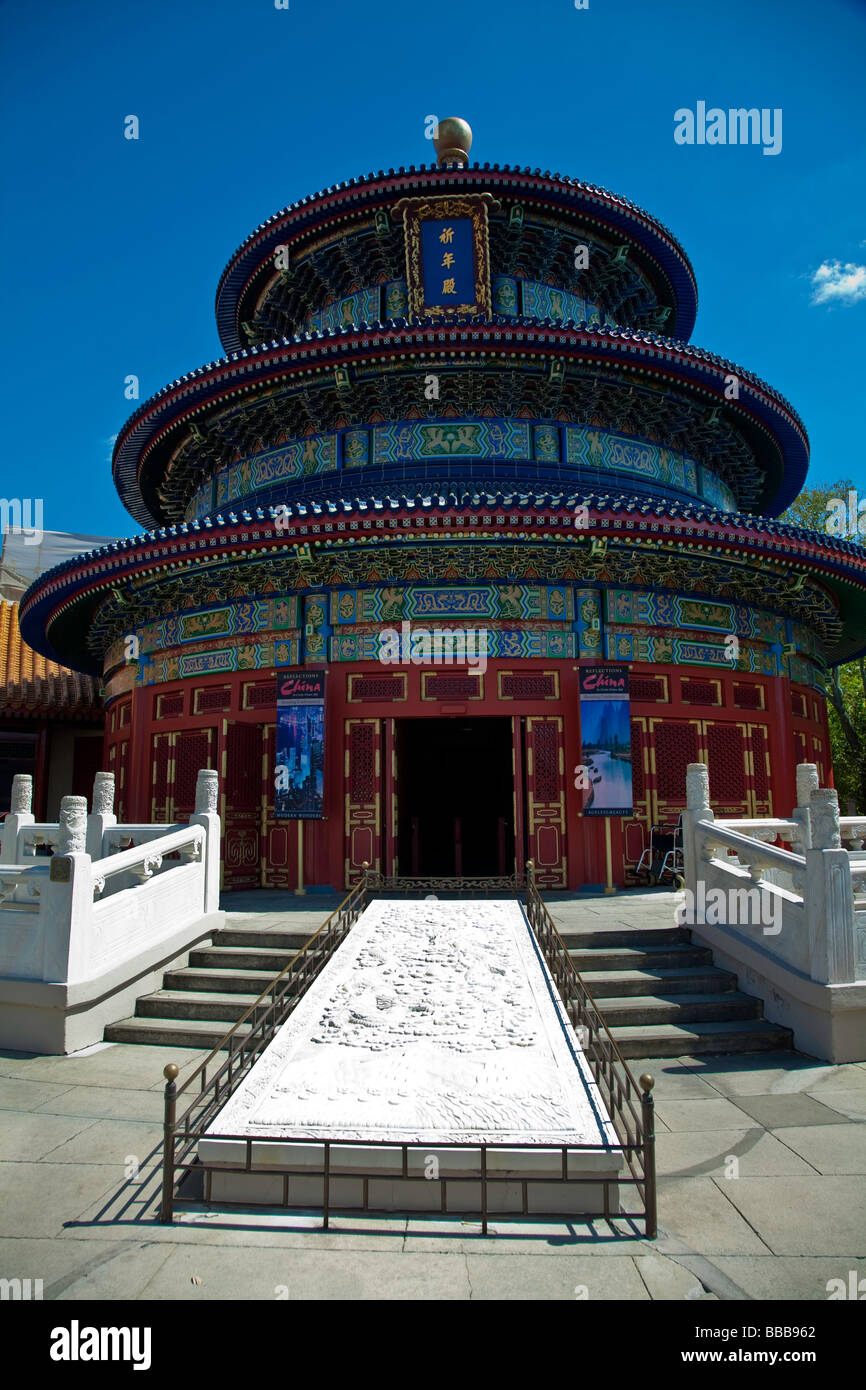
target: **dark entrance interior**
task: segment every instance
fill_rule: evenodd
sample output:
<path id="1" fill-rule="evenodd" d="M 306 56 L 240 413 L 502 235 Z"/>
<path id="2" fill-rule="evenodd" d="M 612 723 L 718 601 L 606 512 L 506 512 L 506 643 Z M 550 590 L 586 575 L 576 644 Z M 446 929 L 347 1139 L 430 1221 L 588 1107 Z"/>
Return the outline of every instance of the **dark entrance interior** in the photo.
<path id="1" fill-rule="evenodd" d="M 403 719 L 396 721 L 399 873 L 405 875 L 481 876 L 513 872 L 515 851 L 511 722 L 508 717 Z"/>

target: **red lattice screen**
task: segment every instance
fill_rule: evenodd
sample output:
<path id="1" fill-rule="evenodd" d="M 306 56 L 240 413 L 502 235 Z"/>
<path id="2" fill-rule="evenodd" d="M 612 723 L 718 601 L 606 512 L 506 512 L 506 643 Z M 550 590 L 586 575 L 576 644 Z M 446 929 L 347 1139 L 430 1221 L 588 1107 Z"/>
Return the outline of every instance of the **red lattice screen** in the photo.
<path id="1" fill-rule="evenodd" d="M 667 699 L 664 680 L 642 677 L 632 677 L 629 684 L 631 700 L 649 702 L 663 702 Z"/>
<path id="2" fill-rule="evenodd" d="M 683 680 L 682 685 L 682 697 L 685 702 L 697 704 L 714 705 L 718 703 L 718 687 L 713 681 Z"/>
<path id="3" fill-rule="evenodd" d="M 277 688 L 275 682 L 246 686 L 246 708 L 259 708 L 271 706 L 275 706 L 277 698 Z"/>
<path id="4" fill-rule="evenodd" d="M 767 748 L 768 744 L 766 731 L 761 726 L 753 726 L 751 732 L 754 773 L 754 791 L 756 799 L 759 803 L 768 801 L 770 793 L 769 784 Z"/>
<path id="5" fill-rule="evenodd" d="M 759 685 L 735 683 L 733 688 L 734 698 L 734 704 L 739 707 L 749 709 L 763 709 L 762 698 L 762 689 Z"/>
<path id="6" fill-rule="evenodd" d="M 211 766 L 210 756 L 212 732 L 208 731 L 183 733 L 177 735 L 175 749 L 174 814 L 190 814 L 194 811 L 197 776 L 199 770 Z"/>
<path id="7" fill-rule="evenodd" d="M 196 712 L 221 711 L 230 708 L 231 702 L 231 690 L 227 688 L 201 688 L 196 691 Z"/>
<path id="8" fill-rule="evenodd" d="M 226 793 L 227 805 L 234 811 L 260 810 L 261 801 L 261 774 L 262 736 L 259 724 L 229 723 L 226 736 Z"/>
<path id="9" fill-rule="evenodd" d="M 556 693 L 556 680 L 553 674 L 526 675 L 504 673 L 501 678 L 501 693 L 504 698 L 525 699 L 544 699 L 553 697 Z"/>
<path id="10" fill-rule="evenodd" d="M 715 724 L 709 726 L 706 731 L 708 764 L 711 800 L 712 804 L 741 805 L 747 801 L 746 758 L 745 738 L 742 729 L 733 725 Z"/>
<path id="11" fill-rule="evenodd" d="M 184 706 L 184 695 L 182 691 L 161 694 L 157 695 L 154 702 L 154 715 L 158 718 L 164 718 L 175 717 L 183 714 Z"/>
<path id="12" fill-rule="evenodd" d="M 637 725 L 633 725 L 631 731 L 631 756 L 633 803 L 642 802 L 646 794 L 642 744 L 642 729 Z"/>
<path id="13" fill-rule="evenodd" d="M 351 682 L 350 698 L 359 701 L 382 701 L 403 700 L 405 693 L 405 682 L 403 677 L 355 676 Z"/>
<path id="14" fill-rule="evenodd" d="M 686 773 L 688 764 L 699 761 L 698 730 L 694 724 L 666 722 L 655 725 L 652 736 L 654 747 L 658 798 L 667 801 L 685 802 L 686 786 Z"/>

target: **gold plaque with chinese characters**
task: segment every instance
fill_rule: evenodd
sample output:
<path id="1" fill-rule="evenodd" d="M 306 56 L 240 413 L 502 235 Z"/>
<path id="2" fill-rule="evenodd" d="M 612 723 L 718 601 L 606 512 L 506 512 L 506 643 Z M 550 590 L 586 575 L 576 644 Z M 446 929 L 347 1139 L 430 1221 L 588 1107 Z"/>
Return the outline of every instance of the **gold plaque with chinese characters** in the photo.
<path id="1" fill-rule="evenodd" d="M 488 194 L 474 196 L 452 196 L 429 199 L 404 199 L 394 207 L 394 215 L 402 212 L 405 234 L 409 311 L 416 318 L 476 315 L 490 317 L 492 311 L 487 209 L 499 207 Z"/>

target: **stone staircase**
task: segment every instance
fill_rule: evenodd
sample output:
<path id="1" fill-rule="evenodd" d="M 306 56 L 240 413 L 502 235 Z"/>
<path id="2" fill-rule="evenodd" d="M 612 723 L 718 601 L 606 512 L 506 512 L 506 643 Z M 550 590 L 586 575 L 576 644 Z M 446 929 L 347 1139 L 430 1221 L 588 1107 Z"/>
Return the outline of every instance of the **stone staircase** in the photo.
<path id="1" fill-rule="evenodd" d="M 191 950 L 188 966 L 167 971 L 162 988 L 137 999 L 135 1016 L 105 1027 L 105 1041 L 213 1049 L 232 1025 L 239 1019 L 309 938 L 310 931 L 295 932 L 232 925 L 216 933 L 212 941 Z M 249 1031 L 249 1021 L 238 1030 L 241 1035 Z"/>
<path id="2" fill-rule="evenodd" d="M 688 928 L 647 926 L 639 928 L 559 928 L 571 957 L 597 1003 L 624 1058 L 767 1051 L 793 1047 L 791 1030 L 764 1020 L 762 1001 L 739 991 L 735 974 L 715 967 L 710 950 L 693 944 Z"/>
<path id="3" fill-rule="evenodd" d="M 714 967 L 710 950 L 693 945 L 687 928 L 657 926 L 580 928 L 559 927 L 571 956 L 597 1002 L 624 1058 L 784 1050 L 792 1047 L 791 1031 L 763 1020 L 761 1001 L 738 991 L 736 975 Z M 313 929 L 296 931 L 235 924 L 218 931 L 211 942 L 192 949 L 187 966 L 167 971 L 161 988 L 138 999 L 134 1016 L 106 1027 L 105 1041 L 212 1049 L 307 940 Z M 245 1034 L 251 1025 L 247 1021 L 239 1031 Z"/>

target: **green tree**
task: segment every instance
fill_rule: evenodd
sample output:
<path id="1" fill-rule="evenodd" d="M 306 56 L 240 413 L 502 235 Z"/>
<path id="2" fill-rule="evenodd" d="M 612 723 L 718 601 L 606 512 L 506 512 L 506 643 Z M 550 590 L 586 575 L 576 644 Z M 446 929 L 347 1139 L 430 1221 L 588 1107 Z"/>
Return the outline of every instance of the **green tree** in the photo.
<path id="1" fill-rule="evenodd" d="M 866 657 L 832 669 L 830 673 L 828 718 L 834 776 L 843 815 L 847 810 L 849 800 L 853 800 L 858 812 L 866 811 Z M 850 491 L 855 491 L 854 483 L 849 479 L 835 483 L 806 488 L 781 516 L 782 521 L 826 533 L 828 518 L 837 508 L 831 508 L 831 499 L 847 500 Z"/>

